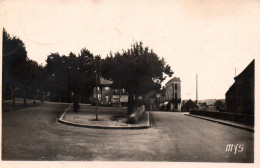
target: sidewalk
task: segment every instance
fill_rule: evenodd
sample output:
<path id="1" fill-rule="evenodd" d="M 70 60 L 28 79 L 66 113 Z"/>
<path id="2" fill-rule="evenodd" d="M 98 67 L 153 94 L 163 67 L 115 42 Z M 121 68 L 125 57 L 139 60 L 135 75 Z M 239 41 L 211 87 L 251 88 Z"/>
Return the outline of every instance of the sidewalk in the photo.
<path id="1" fill-rule="evenodd" d="M 238 128 L 253 132 L 254 132 L 254 128 L 253 126 L 249 126 L 249 125 L 242 124 L 235 122 L 224 120 L 213 118 L 204 116 L 196 115 L 189 114 L 185 114 L 185 115 L 197 118 L 206 120 L 211 121 L 222 124 Z"/>
<path id="2" fill-rule="evenodd" d="M 33 106 L 38 105 L 44 103 L 39 100 L 36 100 L 36 104 L 33 104 L 33 100 L 29 99 L 27 99 L 27 104 L 25 107 L 23 104 L 23 99 L 21 98 L 16 98 L 15 101 L 15 106 L 14 108 L 12 103 L 14 102 L 11 100 L 6 100 L 2 102 L 2 111 L 5 112 L 19 109 Z"/>
<path id="3" fill-rule="evenodd" d="M 150 126 L 149 115 L 151 115 L 147 112 L 146 111 L 136 124 L 128 124 L 127 121 L 127 108 L 125 107 L 98 107 L 98 121 L 96 121 L 96 108 L 95 106 L 91 106 L 81 105 L 81 107 L 77 113 L 73 112 L 72 106 L 70 105 L 59 118 L 59 122 L 69 125 L 84 127 L 98 128 L 107 129 L 107 128 L 112 129 L 134 129 L 149 128 Z"/>

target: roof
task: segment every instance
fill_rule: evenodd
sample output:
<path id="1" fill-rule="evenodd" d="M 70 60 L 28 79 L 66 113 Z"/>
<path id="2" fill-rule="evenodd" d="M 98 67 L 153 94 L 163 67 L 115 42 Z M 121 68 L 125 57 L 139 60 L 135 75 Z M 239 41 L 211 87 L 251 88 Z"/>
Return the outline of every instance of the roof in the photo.
<path id="1" fill-rule="evenodd" d="M 235 80 L 239 78 L 246 78 L 254 76 L 255 66 L 255 58 L 252 62 L 251 60 L 251 63 L 238 75 L 234 78 Z"/>
<path id="2" fill-rule="evenodd" d="M 180 78 L 179 77 L 177 78 L 178 77 L 173 77 L 173 78 L 169 80 L 166 84 L 168 84 L 174 82 L 181 82 Z"/>
<path id="3" fill-rule="evenodd" d="M 233 84 L 226 93 L 226 95 L 235 94 L 235 83 L 233 83 Z"/>
<path id="4" fill-rule="evenodd" d="M 244 78 L 242 79 L 244 79 L 252 77 L 254 77 L 255 65 L 255 60 L 256 59 L 252 60 L 250 64 L 238 75 L 234 78 L 235 80 L 240 79 Z M 233 84 L 226 93 L 226 95 L 231 95 L 235 94 L 236 84 L 236 82 L 233 83 Z"/>
<path id="5" fill-rule="evenodd" d="M 106 79 L 101 76 L 100 79 L 100 84 L 103 85 L 112 85 L 113 83 L 113 81 L 109 80 Z"/>

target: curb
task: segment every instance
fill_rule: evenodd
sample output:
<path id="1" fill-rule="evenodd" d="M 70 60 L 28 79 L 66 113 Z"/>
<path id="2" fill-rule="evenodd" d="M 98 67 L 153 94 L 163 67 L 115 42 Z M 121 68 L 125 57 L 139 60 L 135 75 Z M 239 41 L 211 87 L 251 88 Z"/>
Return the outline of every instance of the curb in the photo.
<path id="1" fill-rule="evenodd" d="M 63 120 L 63 118 L 67 112 L 72 106 L 70 103 L 69 105 L 62 114 L 58 117 L 60 119 L 58 120 Z"/>
<path id="2" fill-rule="evenodd" d="M 148 113 L 148 120 L 146 125 L 138 126 L 104 126 L 96 125 L 92 125 L 77 123 L 70 122 L 63 119 L 63 118 L 68 111 L 72 106 L 73 105 L 69 105 L 69 107 L 62 113 L 58 119 L 58 122 L 64 124 L 72 126 L 82 127 L 87 128 L 104 129 L 146 129 L 150 128 L 150 116 L 149 118 L 150 113 Z"/>
<path id="3" fill-rule="evenodd" d="M 28 105 L 19 107 L 15 107 L 10 109 L 2 110 L 2 112 L 14 111 L 17 110 L 30 107 L 37 106 L 43 104 L 44 104 L 44 102 L 40 102 L 39 104 Z"/>
<path id="4" fill-rule="evenodd" d="M 151 127 L 150 116 L 150 112 L 148 112 L 148 117 L 147 124 L 150 128 Z"/>
<path id="5" fill-rule="evenodd" d="M 225 125 L 241 129 L 246 130 L 252 132 L 254 132 L 254 129 L 249 127 L 244 126 L 236 124 L 234 124 L 227 122 L 213 119 L 202 117 L 204 116 L 199 116 L 188 114 L 184 114 L 187 116 L 193 117 L 205 120 L 214 122 Z"/>

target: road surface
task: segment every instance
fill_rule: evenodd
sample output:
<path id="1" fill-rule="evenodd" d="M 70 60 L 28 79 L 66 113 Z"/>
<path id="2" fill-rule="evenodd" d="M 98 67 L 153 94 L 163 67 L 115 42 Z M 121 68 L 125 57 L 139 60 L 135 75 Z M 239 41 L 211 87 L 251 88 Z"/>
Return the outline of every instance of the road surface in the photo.
<path id="1" fill-rule="evenodd" d="M 13 111 L 2 113 L 2 160 L 36 160 L 40 161 L 49 160 L 61 160 L 68 161 L 73 160 L 82 161 L 144 161 L 199 162 L 253 162 L 254 134 L 255 133 L 224 125 L 218 124 L 213 122 L 187 116 L 182 113 L 158 112 L 152 112 L 152 119 L 155 126 L 149 129 L 131 130 L 120 130 L 98 129 L 75 127 L 61 124 L 56 121 L 61 112 L 68 106 L 67 104 L 51 103 L 45 103 L 45 104 Z M 226 151 L 227 144 L 235 145 L 232 150 Z"/>

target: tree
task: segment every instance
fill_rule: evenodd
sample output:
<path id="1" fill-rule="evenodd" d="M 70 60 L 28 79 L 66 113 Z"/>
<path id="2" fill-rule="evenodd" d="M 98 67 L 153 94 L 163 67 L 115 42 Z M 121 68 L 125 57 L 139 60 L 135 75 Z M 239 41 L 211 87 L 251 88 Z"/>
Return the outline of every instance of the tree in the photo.
<path id="1" fill-rule="evenodd" d="M 46 100 L 47 88 L 47 83 L 46 79 L 47 75 L 46 72 L 46 68 L 44 66 L 40 65 L 39 64 L 38 68 L 36 80 L 36 85 L 38 86 L 41 103 L 42 101 L 43 103 L 44 99 Z M 45 95 L 45 99 L 43 96 Z"/>
<path id="2" fill-rule="evenodd" d="M 57 100 L 62 101 L 67 101 L 71 102 L 70 98 L 73 93 L 73 102 L 74 112 L 78 111 L 79 105 L 79 100 L 81 96 L 88 97 L 90 96 L 93 86 L 94 88 L 95 80 L 94 73 L 95 69 L 94 65 L 97 58 L 93 56 L 91 52 L 84 48 L 83 48 L 78 56 L 72 52 L 67 56 L 60 56 L 59 53 L 51 53 L 48 57 L 46 61 L 47 62 L 46 66 L 47 80 L 49 84 L 47 86 L 51 93 L 52 100 L 57 101 Z"/>
<path id="3" fill-rule="evenodd" d="M 83 97 L 84 96 L 85 98 L 89 98 L 92 92 L 93 88 L 95 84 L 95 77 L 94 73 L 95 69 L 94 64 L 96 58 L 90 51 L 85 48 L 83 48 L 80 52 L 79 56 L 78 57 L 80 64 L 79 63 L 80 72 L 80 76 L 81 84 L 80 91 Z"/>
<path id="4" fill-rule="evenodd" d="M 165 80 L 165 74 L 171 76 L 173 73 L 169 65 L 167 65 L 164 59 L 158 57 L 156 53 L 155 53 L 147 47 L 144 48 L 142 42 L 136 43 L 131 46 L 131 48 L 126 50 L 121 53 L 118 52 L 114 54 L 110 53 L 110 55 L 105 58 L 104 63 L 104 68 L 102 72 L 103 76 L 114 81 L 114 85 L 119 86 L 117 87 L 125 88 L 128 93 L 128 114 L 132 113 L 137 104 L 137 97 L 145 94 L 149 92 L 149 90 L 158 89 L 161 87 L 161 83 Z"/>
<path id="5" fill-rule="evenodd" d="M 100 73 L 102 70 L 102 60 L 100 56 L 99 55 L 95 56 L 88 50 L 85 48 L 83 48 L 80 53 L 78 57 L 80 64 L 79 63 L 80 73 L 80 81 L 81 85 L 80 90 L 81 94 L 86 98 L 90 98 L 93 91 L 93 89 L 99 82 L 100 81 L 96 81 L 96 74 L 98 79 L 99 79 Z"/>
<path id="6" fill-rule="evenodd" d="M 223 111 L 223 110 L 225 107 L 225 103 L 223 101 L 219 100 L 217 100 L 214 105 L 216 106 L 219 111 Z"/>
<path id="7" fill-rule="evenodd" d="M 16 37 L 12 37 L 7 33 L 5 29 L 3 29 L 3 55 L 2 53 L 3 59 L 3 87 L 2 85 L 3 91 L 3 98 L 6 98 L 9 89 L 11 90 L 13 102 L 13 106 L 15 106 L 15 97 L 14 93 L 16 88 L 24 86 L 23 85 L 23 77 L 22 73 L 26 63 L 27 55 L 26 49 L 24 44 L 20 39 Z"/>
<path id="8" fill-rule="evenodd" d="M 59 53 L 51 53 L 47 58 L 46 62 L 47 62 L 46 66 L 45 67 L 46 72 L 47 90 L 49 90 L 51 94 L 50 96 L 50 100 L 53 101 L 65 101 L 69 102 L 70 100 L 72 90 L 71 92 L 69 85 L 70 79 L 69 81 L 71 74 L 69 73 L 71 67 L 67 56 L 60 56 Z"/>
<path id="9" fill-rule="evenodd" d="M 40 66 L 39 66 L 37 62 L 29 59 L 27 59 L 27 60 L 24 67 L 23 71 L 21 72 L 23 77 L 23 83 L 22 81 L 24 88 L 25 93 L 24 100 L 24 104 L 26 104 L 26 100 L 27 90 L 31 90 L 29 91 L 32 93 L 33 101 L 34 105 L 35 103 L 35 101 L 37 92 L 40 88 L 41 84 L 43 81 L 41 81 L 42 79 L 42 70 Z"/>

